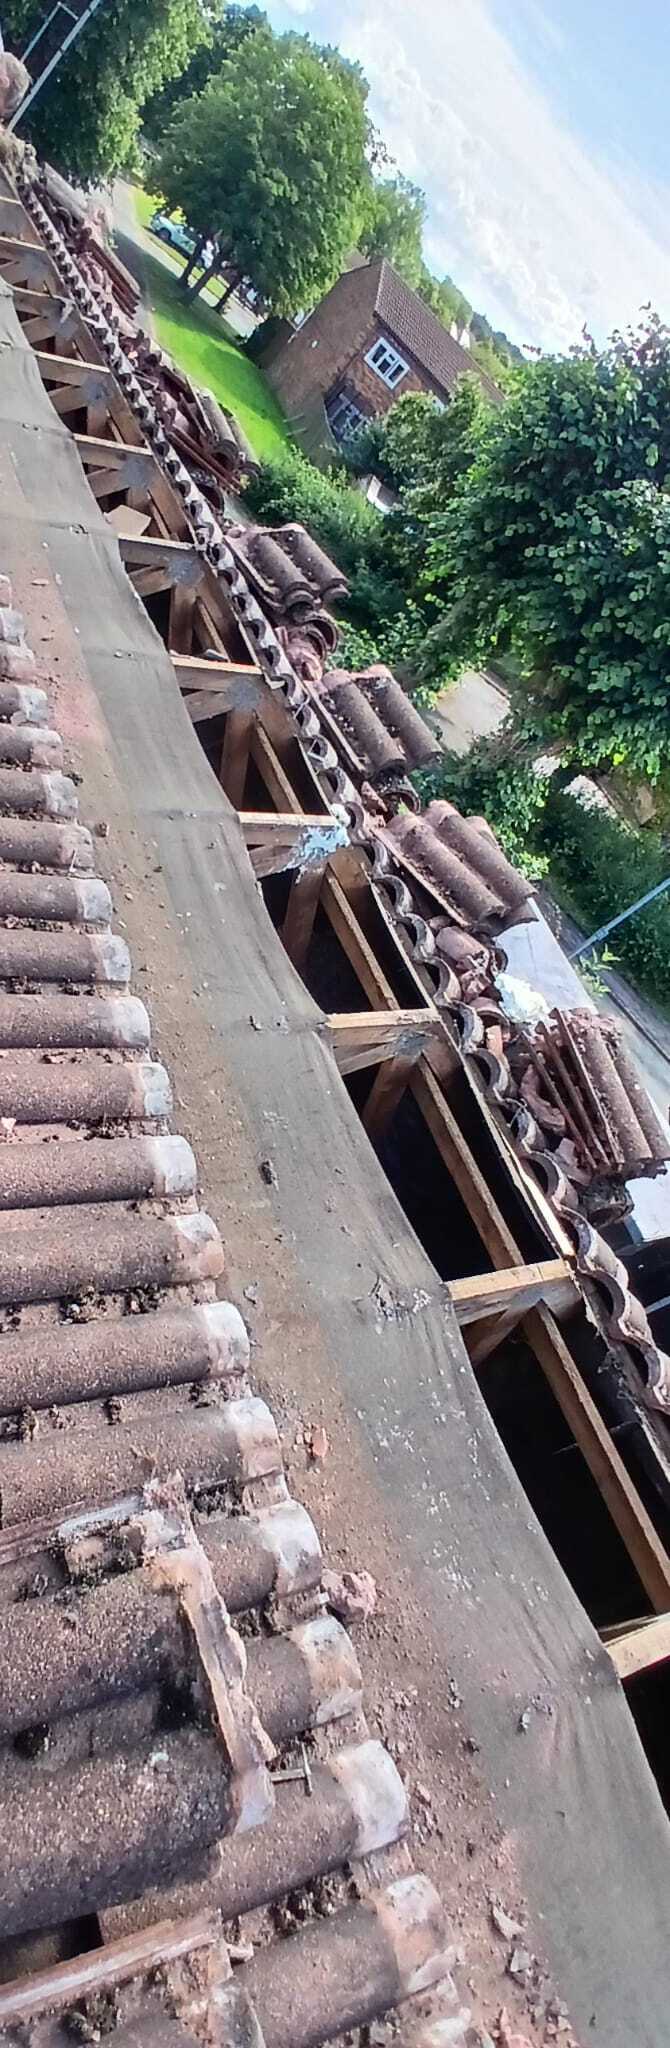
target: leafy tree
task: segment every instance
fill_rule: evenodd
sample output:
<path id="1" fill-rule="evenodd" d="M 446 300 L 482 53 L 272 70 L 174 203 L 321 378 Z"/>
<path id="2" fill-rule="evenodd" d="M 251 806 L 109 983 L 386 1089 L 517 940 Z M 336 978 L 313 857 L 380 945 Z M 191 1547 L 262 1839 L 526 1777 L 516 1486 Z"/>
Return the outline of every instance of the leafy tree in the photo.
<path id="1" fill-rule="evenodd" d="M 399 174 L 394 178 L 372 181 L 363 229 L 357 246 L 370 262 L 385 256 L 413 288 L 418 283 L 422 267 L 422 238 L 426 209 L 425 196 L 418 187 Z"/>
<path id="2" fill-rule="evenodd" d="M 232 283 L 247 275 L 271 309 L 285 314 L 308 308 L 333 283 L 358 232 L 368 171 L 365 160 L 367 86 L 358 68 L 347 64 L 336 51 L 318 49 L 306 38 L 290 34 L 278 37 L 263 27 L 247 40 L 200 95 L 183 103 L 168 131 L 155 175 L 158 188 L 171 209 L 179 205 L 198 234 L 216 234 L 219 242 L 211 275 L 222 259 L 231 266 Z M 192 290 L 201 290 L 208 277 L 203 274 Z"/>
<path id="3" fill-rule="evenodd" d="M 512 364 L 521 365 L 525 360 L 522 350 L 501 330 L 494 330 L 485 316 L 476 312 L 471 317 L 470 329 L 473 342 L 493 351 L 498 360 Z"/>
<path id="4" fill-rule="evenodd" d="M 494 341 L 470 341 L 470 353 L 472 361 L 502 390 L 509 388 L 512 372 L 512 361 L 506 354 L 500 352 Z"/>
<path id="5" fill-rule="evenodd" d="M 221 72 L 226 64 L 257 28 L 267 25 L 267 17 L 258 5 L 246 6 L 236 4 L 236 0 L 216 6 L 204 5 L 205 33 L 190 53 L 185 67 L 148 100 L 144 108 L 142 122 L 143 133 L 156 144 L 160 144 L 171 119 L 182 101 L 203 91 L 212 76 Z"/>
<path id="6" fill-rule="evenodd" d="M 106 0 L 90 27 L 85 29 L 43 90 L 22 125 L 21 133 L 63 173 L 85 184 L 97 182 L 136 162 L 141 108 L 147 98 L 183 69 L 191 53 L 206 34 L 206 18 L 199 0 L 127 0 Z M 44 13 L 34 0 L 6 0 L 1 14 L 5 41 L 20 52 Z"/>
<path id="7" fill-rule="evenodd" d="M 365 423 L 344 447 L 344 458 L 351 473 L 361 476 L 373 470 L 388 486 L 403 494 L 403 514 L 430 516 L 435 503 L 451 494 L 456 481 L 473 463 L 481 427 L 489 416 L 490 404 L 475 376 L 465 374 L 448 407 L 440 407 L 430 395 L 410 393 L 397 399 L 386 415 Z"/>
<path id="8" fill-rule="evenodd" d="M 439 281 L 423 263 L 417 287 L 418 293 L 448 329 L 454 324 L 460 329 L 467 328 L 472 317 L 472 308 L 464 295 L 448 275 Z"/>
<path id="9" fill-rule="evenodd" d="M 367 421 L 343 446 L 343 458 L 350 473 L 359 477 L 373 472 L 392 489 L 398 491 L 414 484 L 423 476 L 426 463 L 430 463 L 435 430 L 444 417 L 433 398 L 425 394 L 411 393 L 398 399 L 386 414 Z"/>
<path id="10" fill-rule="evenodd" d="M 524 714 L 532 718 L 539 738 L 560 743 L 565 758 L 585 766 L 622 763 L 655 781 L 670 755 L 670 333 L 649 315 L 637 331 L 617 336 L 600 355 L 591 343 L 568 359 L 544 359 L 516 373 L 507 405 L 491 415 L 479 431 L 473 459 L 445 506 L 438 483 L 422 504 L 426 545 L 419 589 L 441 621 L 438 631 L 455 667 L 509 652 L 521 672 Z"/>

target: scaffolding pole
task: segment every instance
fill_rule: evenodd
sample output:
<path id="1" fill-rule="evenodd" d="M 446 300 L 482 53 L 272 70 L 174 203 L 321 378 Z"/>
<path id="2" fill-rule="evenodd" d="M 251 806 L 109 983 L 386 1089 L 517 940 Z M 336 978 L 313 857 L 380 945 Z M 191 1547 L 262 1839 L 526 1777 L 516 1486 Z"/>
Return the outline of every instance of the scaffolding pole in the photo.
<path id="1" fill-rule="evenodd" d="M 101 4 L 103 0 L 91 0 L 80 15 L 75 17 L 71 8 L 64 4 L 64 0 L 57 0 L 57 5 L 53 7 L 48 18 L 32 39 L 24 55 L 23 62 L 35 47 L 59 11 L 69 16 L 72 23 L 47 64 L 32 85 L 6 124 L 10 131 L 14 130 L 27 112 L 40 91 Z"/>

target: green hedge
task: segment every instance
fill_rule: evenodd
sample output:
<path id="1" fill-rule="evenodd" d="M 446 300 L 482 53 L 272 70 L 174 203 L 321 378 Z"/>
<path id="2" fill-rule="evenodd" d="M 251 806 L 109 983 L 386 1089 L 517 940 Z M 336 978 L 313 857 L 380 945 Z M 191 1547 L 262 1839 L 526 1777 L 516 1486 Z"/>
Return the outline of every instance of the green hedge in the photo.
<path id="1" fill-rule="evenodd" d="M 566 793 L 550 794 L 534 834 L 534 842 L 548 859 L 550 888 L 553 884 L 560 901 L 587 931 L 596 929 L 670 874 L 670 851 L 656 832 L 628 828 L 603 809 L 588 808 Z M 670 892 L 612 934 L 609 944 L 618 957 L 622 970 L 649 998 L 667 1006 L 670 1001 Z"/>
<path id="2" fill-rule="evenodd" d="M 443 795 L 466 813 L 484 814 L 511 860 L 526 874 L 545 877 L 550 891 L 588 935 L 670 875 L 670 849 L 659 832 L 626 826 L 611 812 L 599 806 L 589 808 L 558 786 L 554 777 L 537 776 L 532 767 L 532 743 L 508 723 L 494 739 L 479 741 L 464 758 L 447 752 L 437 766 L 414 776 L 424 802 Z M 670 1008 L 670 892 L 612 934 L 609 944 L 625 976 L 651 1000 Z"/>
<path id="3" fill-rule="evenodd" d="M 434 798 L 446 798 L 465 813 L 485 816 L 510 860 L 523 872 L 538 880 L 548 865 L 536 842 L 537 827 L 545 804 L 547 779 L 535 773 L 523 744 L 515 744 L 510 727 L 505 727 L 497 740 L 479 740 L 464 757 L 447 751 L 435 767 L 417 773 L 413 778 L 425 803 Z"/>
<path id="4" fill-rule="evenodd" d="M 300 521 L 330 555 L 347 577 L 355 575 L 367 557 L 371 540 L 379 525 L 380 515 L 343 475 L 321 472 L 297 452 L 288 451 L 286 455 L 264 462 L 257 475 L 250 479 L 245 492 L 245 502 L 255 518 L 269 525 Z"/>

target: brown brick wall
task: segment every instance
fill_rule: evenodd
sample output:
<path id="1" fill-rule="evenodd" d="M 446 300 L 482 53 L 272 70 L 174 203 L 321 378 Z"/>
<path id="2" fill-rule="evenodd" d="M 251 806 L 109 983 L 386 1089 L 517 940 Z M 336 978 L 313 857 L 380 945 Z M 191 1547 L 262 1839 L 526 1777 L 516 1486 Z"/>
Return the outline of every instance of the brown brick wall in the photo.
<path id="1" fill-rule="evenodd" d="M 399 392 L 438 390 L 413 362 L 397 393 L 390 390 L 363 359 L 379 333 L 386 332 L 373 312 L 380 267 L 354 269 L 341 277 L 304 324 L 287 340 L 264 366 L 265 373 L 291 419 L 320 394 L 324 398 L 344 387 L 359 395 L 366 413 L 377 415 L 386 412 Z M 409 360 L 405 347 L 399 350 Z"/>
<path id="2" fill-rule="evenodd" d="M 304 403 L 329 390 L 337 378 L 343 376 L 348 361 L 357 350 L 371 326 L 378 271 L 361 268 L 345 274 L 334 286 L 309 317 L 267 366 L 266 375 L 285 407 L 289 417 L 299 413 Z"/>

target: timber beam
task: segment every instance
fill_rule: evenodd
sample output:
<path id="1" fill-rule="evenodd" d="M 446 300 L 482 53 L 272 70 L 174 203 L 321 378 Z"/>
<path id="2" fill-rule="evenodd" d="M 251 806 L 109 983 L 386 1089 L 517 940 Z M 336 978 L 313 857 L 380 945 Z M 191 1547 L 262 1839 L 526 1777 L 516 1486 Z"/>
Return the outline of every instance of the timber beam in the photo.
<path id="1" fill-rule="evenodd" d="M 33 246 L 42 247 L 39 235 L 27 210 L 20 199 L 4 194 L 0 194 L 0 233 L 3 238 L 17 239 Z"/>
<path id="2" fill-rule="evenodd" d="M 202 558 L 191 543 L 183 543 L 162 538 L 126 536 L 119 537 L 120 552 L 126 568 L 140 594 L 149 595 L 155 590 L 170 589 L 177 585 L 197 586 L 204 574 Z"/>
<path id="3" fill-rule="evenodd" d="M 92 434 L 73 434 L 73 440 L 87 475 L 91 490 L 99 502 L 122 494 L 133 509 L 144 509 L 148 506 L 159 531 L 161 545 L 170 548 L 180 545 L 200 562 L 198 581 L 204 575 L 204 566 L 190 537 L 190 528 L 182 505 L 151 450 L 137 441 L 138 424 L 129 417 L 121 392 L 113 381 L 104 409 L 116 432 L 117 438 L 104 439 Z M 178 647 L 180 652 L 191 651 L 186 647 Z"/>
<path id="4" fill-rule="evenodd" d="M 317 866 L 323 869 L 325 863 L 338 848 L 347 843 L 348 835 L 346 825 L 334 816 L 297 813 L 263 813 L 241 812 L 240 821 L 254 872 L 258 879 L 286 871 L 299 871 Z"/>
<path id="5" fill-rule="evenodd" d="M 101 438 L 96 436 L 76 434 L 73 438 L 95 496 L 101 498 L 126 490 L 150 492 L 152 486 L 160 477 L 157 461 L 152 451 L 143 446 L 134 446 L 123 441 Z"/>
<path id="6" fill-rule="evenodd" d="M 178 654 L 171 649 L 170 654 L 184 702 L 192 722 L 196 724 L 231 711 L 259 709 L 268 687 L 261 669 L 254 663 L 238 663 L 222 658 L 215 660 Z M 271 813 L 268 822 L 274 823 Z M 267 822 L 267 813 L 261 816 Z"/>
<path id="7" fill-rule="evenodd" d="M 25 286 L 14 285 L 13 300 L 25 337 L 37 351 L 46 342 L 57 338 L 60 348 L 73 347 L 83 351 L 84 359 L 97 361 L 105 368 L 103 352 L 86 327 L 74 302 L 50 292 L 38 291 Z"/>
<path id="8" fill-rule="evenodd" d="M 542 1302 L 518 1315 L 512 1308 L 487 1326 L 492 1338 L 485 1352 L 478 1342 L 486 1327 L 483 1322 L 470 1351 L 472 1362 L 480 1363 L 519 1320 L 525 1338 L 545 1376 L 655 1610 L 664 1613 L 670 1609 L 670 1559 L 662 1541 L 549 1307 Z M 437 1082 L 422 1059 L 415 1067 L 410 1085 L 442 1158 L 457 1185 L 461 1196 L 494 1264 L 501 1268 L 522 1263 L 518 1245 Z"/>
<path id="9" fill-rule="evenodd" d="M 520 1314 L 542 1301 L 556 1311 L 574 1306 L 574 1269 L 565 1258 L 557 1258 L 451 1281 L 448 1291 L 460 1325 L 467 1325 L 489 1317 L 516 1311 Z"/>
<path id="10" fill-rule="evenodd" d="M 670 1660 L 670 1612 L 649 1617 L 622 1627 L 602 1630 L 602 1639 L 619 1677 L 623 1682 Z"/>
<path id="11" fill-rule="evenodd" d="M 27 286 L 51 292 L 57 295 L 62 294 L 62 281 L 55 265 L 45 249 L 41 246 L 7 234 L 0 234 L 0 273 L 7 284 Z"/>
<path id="12" fill-rule="evenodd" d="M 41 352 L 35 349 L 34 356 L 44 384 L 56 412 L 63 417 L 85 410 L 87 426 L 91 433 L 95 427 L 104 425 L 113 403 L 114 382 L 106 366 L 85 362 L 75 357 L 62 357 L 53 353 Z"/>
<path id="13" fill-rule="evenodd" d="M 339 1071 L 345 1075 L 401 1057 L 413 1064 L 432 1039 L 442 1034 L 443 1026 L 436 1011 L 428 1006 L 424 1009 L 405 1009 L 399 1008 L 347 1013 L 332 1013 L 326 1017 L 324 1031 L 333 1050 Z"/>

